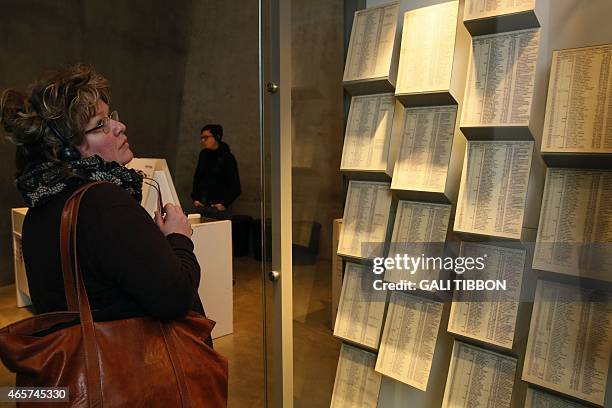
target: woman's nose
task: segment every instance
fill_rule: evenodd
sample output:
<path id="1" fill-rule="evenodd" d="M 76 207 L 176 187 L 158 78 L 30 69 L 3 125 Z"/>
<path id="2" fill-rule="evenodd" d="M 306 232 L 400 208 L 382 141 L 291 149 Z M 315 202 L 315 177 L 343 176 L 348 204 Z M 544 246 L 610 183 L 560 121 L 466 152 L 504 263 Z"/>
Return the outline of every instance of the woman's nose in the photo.
<path id="1" fill-rule="evenodd" d="M 117 136 L 126 131 L 127 127 L 123 122 L 117 121 L 112 120 L 113 129 L 113 133 Z"/>

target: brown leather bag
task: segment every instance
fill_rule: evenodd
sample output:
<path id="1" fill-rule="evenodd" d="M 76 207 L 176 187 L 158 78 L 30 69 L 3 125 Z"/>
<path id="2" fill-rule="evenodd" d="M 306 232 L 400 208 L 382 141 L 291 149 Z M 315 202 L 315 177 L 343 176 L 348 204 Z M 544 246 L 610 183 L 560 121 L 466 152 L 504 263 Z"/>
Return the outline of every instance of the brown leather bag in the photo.
<path id="1" fill-rule="evenodd" d="M 17 374 L 16 383 L 17 387 L 69 387 L 70 407 L 225 407 L 227 403 L 228 369 L 227 360 L 204 343 L 216 323 L 195 313 L 181 320 L 165 323 L 149 317 L 140 317 L 114 321 L 94 322 L 92 316 L 77 257 L 76 241 L 77 219 L 81 199 L 88 188 L 98 183 L 91 183 L 76 190 L 67 201 L 63 209 L 60 229 L 62 266 L 68 311 L 41 314 L 12 324 L 0 330 L 0 358 L 9 369 Z M 19 405 L 39 407 L 40 403 L 23 403 Z M 57 330 L 52 328 L 76 322 L 77 323 Z M 45 406 L 67 406 L 65 402 Z"/>

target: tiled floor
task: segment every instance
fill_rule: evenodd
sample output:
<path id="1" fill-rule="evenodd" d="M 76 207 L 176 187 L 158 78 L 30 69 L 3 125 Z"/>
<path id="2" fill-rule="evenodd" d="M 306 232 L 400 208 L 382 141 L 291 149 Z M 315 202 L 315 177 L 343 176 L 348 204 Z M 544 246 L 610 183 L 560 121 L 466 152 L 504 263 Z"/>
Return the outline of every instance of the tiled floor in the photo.
<path id="1" fill-rule="evenodd" d="M 294 307 L 294 397 L 296 407 L 328 407 L 331 395 L 340 345 L 339 341 L 333 338 L 330 326 L 331 317 L 330 312 L 330 262 L 321 262 L 315 265 L 294 267 L 294 283 L 293 287 Z M 229 406 L 239 408 L 264 407 L 264 362 L 263 349 L 262 286 L 261 264 L 250 257 L 234 258 L 234 333 L 215 340 L 215 349 L 228 358 L 230 363 L 230 381 Z M 0 328 L 32 314 L 27 308 L 16 308 L 14 286 L 0 287 Z M 0 363 L 0 386 L 13 386 L 16 378 Z"/>

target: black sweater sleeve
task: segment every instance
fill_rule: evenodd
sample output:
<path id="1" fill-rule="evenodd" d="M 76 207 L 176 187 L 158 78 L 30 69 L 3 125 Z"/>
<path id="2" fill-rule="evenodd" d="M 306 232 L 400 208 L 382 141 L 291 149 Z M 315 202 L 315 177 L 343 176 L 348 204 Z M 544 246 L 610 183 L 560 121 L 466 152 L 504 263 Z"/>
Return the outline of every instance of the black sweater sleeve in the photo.
<path id="1" fill-rule="evenodd" d="M 200 268 L 193 251 L 193 244 L 190 238 L 180 234 L 171 234 L 165 237 L 145 210 L 130 196 L 122 189 L 113 185 L 107 184 L 93 187 L 84 198 L 79 219 L 85 221 L 78 226 L 85 236 L 87 242 L 89 265 L 100 280 L 112 280 L 123 291 L 138 302 L 147 313 L 162 320 L 169 320 L 184 317 L 191 309 L 196 298 L 200 279 Z"/>
<path id="2" fill-rule="evenodd" d="M 201 150 L 198 157 L 198 161 L 195 172 L 194 172 L 192 188 L 191 197 L 193 201 L 199 200 L 201 199 L 202 185 L 201 187 L 202 180 L 201 182 L 203 170 L 203 155 Z"/>
<path id="3" fill-rule="evenodd" d="M 226 186 L 223 205 L 227 208 L 236 200 L 241 193 L 241 187 L 239 175 L 237 162 L 232 153 L 228 153 L 225 163 Z"/>

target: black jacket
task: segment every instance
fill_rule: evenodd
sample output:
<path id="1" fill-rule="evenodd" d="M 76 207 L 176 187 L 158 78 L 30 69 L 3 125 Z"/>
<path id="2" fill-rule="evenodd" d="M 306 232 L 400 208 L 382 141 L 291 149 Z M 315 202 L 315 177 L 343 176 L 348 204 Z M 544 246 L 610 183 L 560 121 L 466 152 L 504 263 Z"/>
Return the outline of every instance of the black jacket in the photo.
<path id="1" fill-rule="evenodd" d="M 230 206 L 241 193 L 241 188 L 238 170 L 237 162 L 228 145 L 221 141 L 217 150 L 212 150 L 204 149 L 200 152 L 197 167 L 194 174 L 193 187 L 191 195 L 192 200 L 197 200 L 207 205 L 221 203 L 228 209 Z"/>
<path id="2" fill-rule="evenodd" d="M 197 293 L 200 279 L 200 268 L 193 252 L 193 242 L 182 234 L 171 234 L 165 237 L 146 211 L 123 188 L 110 184 L 103 184 L 91 188 L 84 196 L 80 208 L 77 233 L 78 251 L 84 281 L 95 320 L 113 320 L 138 316 L 151 316 L 164 320 L 181 318 L 191 310 L 203 312 Z M 39 313 L 66 310 L 66 304 L 60 260 L 59 239 L 60 214 L 65 202 L 72 191 L 66 191 L 42 206 L 30 209 L 25 218 L 23 228 L 23 252 L 31 297 L 35 311 Z"/>

